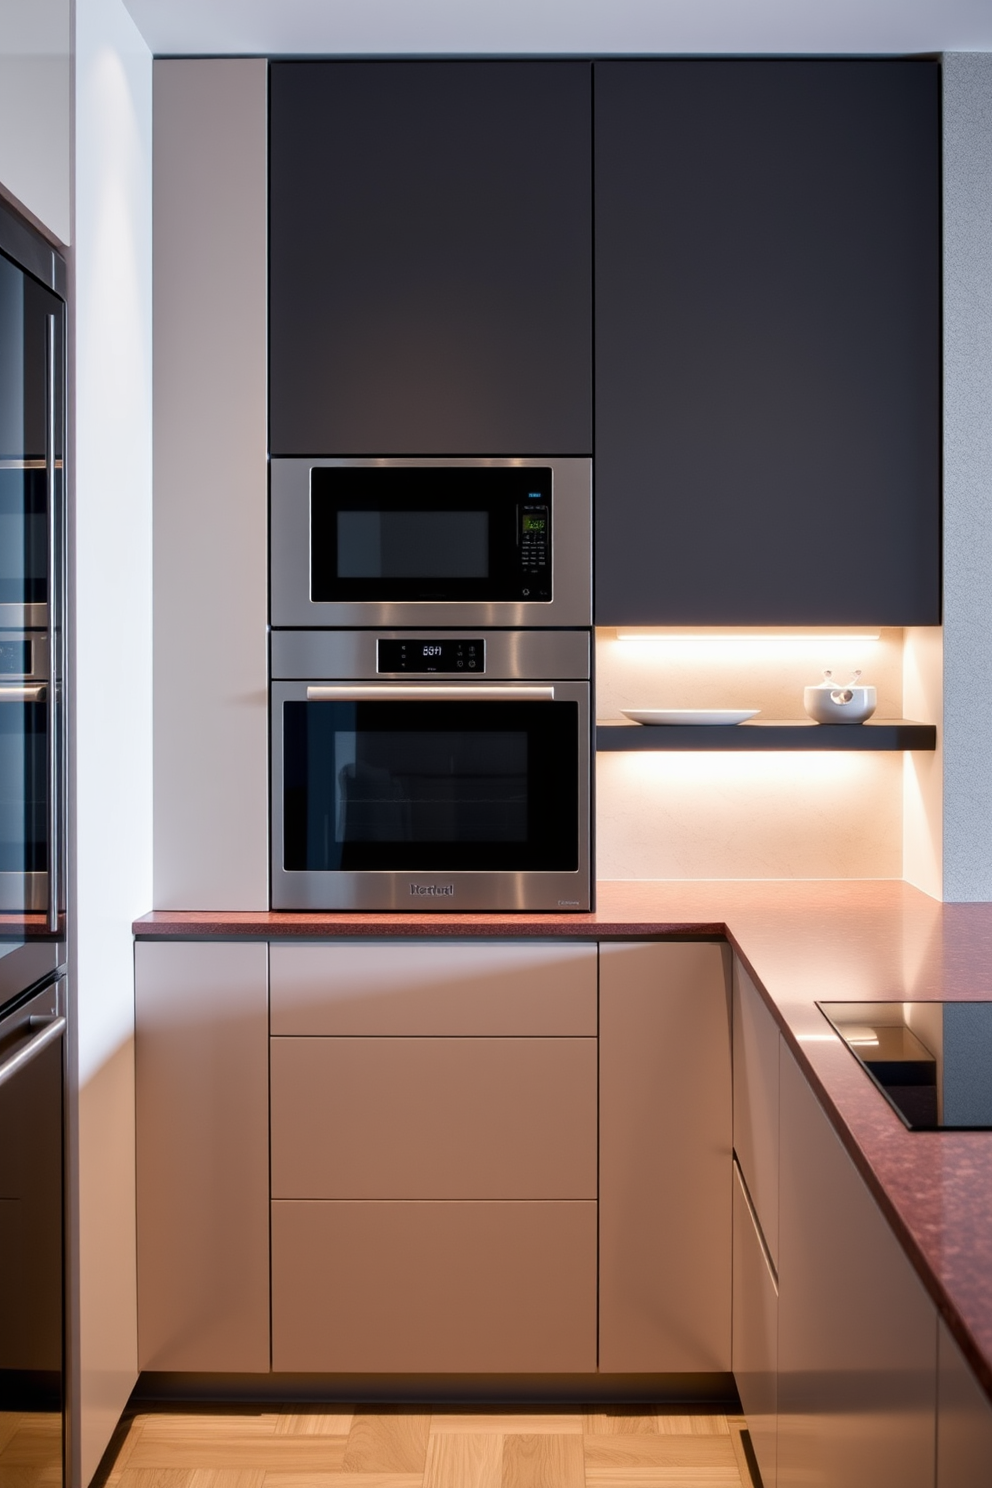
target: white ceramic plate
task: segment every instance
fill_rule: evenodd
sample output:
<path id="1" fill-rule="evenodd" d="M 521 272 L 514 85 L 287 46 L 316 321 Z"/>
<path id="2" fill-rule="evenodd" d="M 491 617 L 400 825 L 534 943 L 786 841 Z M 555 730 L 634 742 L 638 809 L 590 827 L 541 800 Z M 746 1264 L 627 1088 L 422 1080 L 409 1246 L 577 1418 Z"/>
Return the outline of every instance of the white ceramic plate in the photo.
<path id="1" fill-rule="evenodd" d="M 648 725 L 734 725 L 755 717 L 761 710 L 755 709 L 631 709 L 622 711 L 626 717 L 637 723 Z"/>

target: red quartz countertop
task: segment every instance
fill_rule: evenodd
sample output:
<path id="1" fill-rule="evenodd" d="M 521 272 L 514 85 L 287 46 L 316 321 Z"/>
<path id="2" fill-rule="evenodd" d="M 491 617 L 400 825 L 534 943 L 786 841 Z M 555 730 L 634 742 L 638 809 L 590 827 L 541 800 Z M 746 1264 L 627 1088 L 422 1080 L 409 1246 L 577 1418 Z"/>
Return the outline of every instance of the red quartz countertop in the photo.
<path id="1" fill-rule="evenodd" d="M 868 1183 L 945 1320 L 992 1399 L 992 1132 L 909 1132 L 814 1006 L 816 1000 L 863 1001 L 992 998 L 992 904 L 941 904 L 900 881 L 829 881 L 671 882 L 625 881 L 599 884 L 596 911 L 585 914 L 353 914 L 154 912 L 134 922 L 135 935 L 147 938 L 301 938 L 410 936 L 611 938 L 726 935 L 750 970 L 850 1155 Z"/>

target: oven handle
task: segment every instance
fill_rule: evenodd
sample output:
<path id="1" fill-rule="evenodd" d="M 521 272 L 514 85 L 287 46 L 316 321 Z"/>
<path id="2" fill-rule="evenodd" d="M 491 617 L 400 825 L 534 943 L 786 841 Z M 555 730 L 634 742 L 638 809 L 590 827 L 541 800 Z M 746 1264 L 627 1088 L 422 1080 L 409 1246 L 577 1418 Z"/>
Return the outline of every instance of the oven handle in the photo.
<path id="1" fill-rule="evenodd" d="M 30 703 L 42 701 L 46 694 L 46 683 L 38 684 L 0 684 L 0 702 L 23 703 Z"/>
<path id="2" fill-rule="evenodd" d="M 47 1022 L 22 1049 L 0 1065 L 0 1086 L 7 1082 L 36 1057 L 46 1047 L 62 1035 L 66 1027 L 66 1020 L 64 1016 L 58 1016 Z"/>
<path id="3" fill-rule="evenodd" d="M 315 685 L 307 687 L 306 697 L 309 702 L 336 701 L 549 701 L 555 699 L 554 685 L 490 685 L 469 683 L 462 685 L 407 685 L 385 684 L 359 685 Z"/>

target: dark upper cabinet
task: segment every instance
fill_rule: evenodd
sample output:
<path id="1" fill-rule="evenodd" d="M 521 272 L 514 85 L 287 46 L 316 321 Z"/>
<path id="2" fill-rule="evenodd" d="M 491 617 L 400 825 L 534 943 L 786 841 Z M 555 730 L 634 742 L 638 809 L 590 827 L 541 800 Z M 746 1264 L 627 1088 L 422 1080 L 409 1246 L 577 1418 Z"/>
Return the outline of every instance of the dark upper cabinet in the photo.
<path id="1" fill-rule="evenodd" d="M 310 61 L 273 63 L 270 70 L 270 444 L 272 454 L 590 454 L 592 447 L 592 211 L 591 64 L 571 61 Z"/>
<path id="2" fill-rule="evenodd" d="M 935 624 L 940 618 L 940 141 L 938 65 L 927 60 L 612 60 L 595 65 L 596 341 L 596 620 L 602 624 Z"/>

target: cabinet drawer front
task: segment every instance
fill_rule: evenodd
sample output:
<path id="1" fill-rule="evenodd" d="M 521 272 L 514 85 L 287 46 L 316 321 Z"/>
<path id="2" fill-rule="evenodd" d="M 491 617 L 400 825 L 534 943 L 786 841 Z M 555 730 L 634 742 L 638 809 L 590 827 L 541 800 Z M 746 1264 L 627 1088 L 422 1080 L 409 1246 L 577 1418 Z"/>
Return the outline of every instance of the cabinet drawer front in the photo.
<path id="1" fill-rule="evenodd" d="M 596 1042 L 592 1039 L 332 1039 L 280 1038 L 271 1040 L 272 1138 L 272 1195 L 277 1199 L 580 1199 L 596 1197 Z"/>
<path id="2" fill-rule="evenodd" d="M 776 1488 L 777 1408 L 777 1346 L 778 1300 L 774 1279 L 767 1264 L 736 1165 L 734 1171 L 733 1243 L 733 1301 L 732 1366 L 761 1476 L 763 1488 Z"/>
<path id="3" fill-rule="evenodd" d="M 593 945 L 503 944 L 442 945 L 405 942 L 385 945 L 271 946 L 271 1027 L 273 1034 L 320 1035 L 506 1036 L 551 1035 L 595 1036 L 597 1029 L 597 947 Z"/>
<path id="4" fill-rule="evenodd" d="M 276 1202 L 272 1205 L 273 1369 L 277 1371 L 374 1372 L 579 1372 L 596 1368 L 596 1207 L 594 1203 L 415 1203 Z"/>
<path id="5" fill-rule="evenodd" d="M 779 1068 L 779 1030 L 772 1015 L 743 966 L 735 958 L 733 996 L 733 1123 L 735 1152 L 773 1262 L 778 1263 Z"/>

